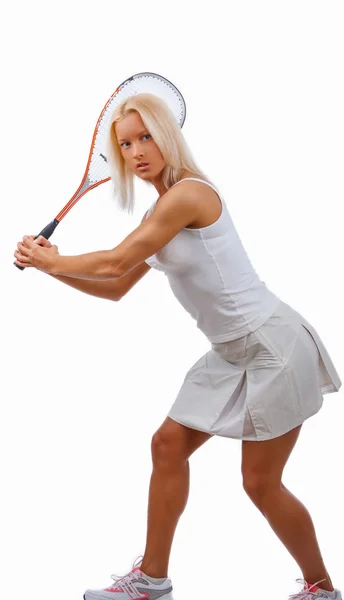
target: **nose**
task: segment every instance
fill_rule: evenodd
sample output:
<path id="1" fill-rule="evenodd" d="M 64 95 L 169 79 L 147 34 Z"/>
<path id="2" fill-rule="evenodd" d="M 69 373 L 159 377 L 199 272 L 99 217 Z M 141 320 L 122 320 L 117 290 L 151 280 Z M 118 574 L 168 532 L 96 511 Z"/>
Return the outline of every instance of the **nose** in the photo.
<path id="1" fill-rule="evenodd" d="M 139 144 L 132 143 L 133 158 L 135 159 L 142 158 L 143 154 L 142 150 L 140 148 Z"/>

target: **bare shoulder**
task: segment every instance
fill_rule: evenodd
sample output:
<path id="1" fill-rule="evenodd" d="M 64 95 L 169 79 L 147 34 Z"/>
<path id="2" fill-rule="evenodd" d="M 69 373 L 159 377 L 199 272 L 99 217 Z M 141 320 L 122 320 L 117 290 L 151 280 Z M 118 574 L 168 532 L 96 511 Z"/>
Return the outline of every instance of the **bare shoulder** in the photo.
<path id="1" fill-rule="evenodd" d="M 211 187 L 200 181 L 189 180 L 181 181 L 173 189 L 180 188 L 180 197 L 188 198 L 188 202 L 193 204 L 194 210 L 194 218 L 189 221 L 188 228 L 200 228 L 205 227 L 215 222 L 220 217 L 222 210 L 222 203 L 218 193 Z M 211 182 L 203 178 L 203 180 L 213 185 Z"/>
<path id="2" fill-rule="evenodd" d="M 142 219 L 141 224 L 145 221 L 153 226 L 160 227 L 166 226 L 177 233 L 178 229 L 186 227 L 196 228 L 205 226 L 217 219 L 221 213 L 222 206 L 218 195 L 213 188 L 200 181 L 190 180 L 185 177 L 167 190 L 157 201 L 148 219 L 147 216 L 148 212 L 147 210 Z M 202 181 L 207 181 L 204 177 Z"/>
<path id="3" fill-rule="evenodd" d="M 215 194 L 213 188 L 206 184 L 214 185 L 213 183 L 203 178 L 202 181 L 197 180 L 193 179 L 184 178 L 179 181 L 172 189 L 179 189 L 179 191 L 183 190 L 185 193 L 186 189 L 190 194 L 195 194 L 199 196 L 201 192 L 202 195 L 207 193 L 210 194 Z"/>
<path id="4" fill-rule="evenodd" d="M 181 227 L 185 226 L 185 218 L 188 224 L 193 221 L 197 217 L 199 210 L 199 192 L 195 186 L 191 184 L 199 182 L 187 181 L 181 181 L 169 188 L 158 200 L 153 210 L 152 215 L 163 218 L 177 222 L 180 222 Z"/>

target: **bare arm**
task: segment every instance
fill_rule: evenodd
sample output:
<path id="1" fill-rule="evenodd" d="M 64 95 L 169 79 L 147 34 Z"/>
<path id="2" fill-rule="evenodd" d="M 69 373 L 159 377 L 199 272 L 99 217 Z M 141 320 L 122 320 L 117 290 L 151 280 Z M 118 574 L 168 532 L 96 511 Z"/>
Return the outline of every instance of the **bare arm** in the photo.
<path id="1" fill-rule="evenodd" d="M 92 280 L 84 280 L 76 278 L 71 278 L 66 276 L 52 275 L 51 276 L 60 281 L 78 290 L 90 295 L 114 301 L 120 300 L 151 268 L 147 263 L 143 262 L 138 265 L 127 274 L 122 277 L 117 278 L 113 280 L 106 280 L 102 281 Z"/>
<path id="2" fill-rule="evenodd" d="M 147 263 L 142 262 L 125 275 L 124 276 L 109 280 L 86 280 L 60 275 L 50 275 L 59 281 L 84 293 L 113 301 L 119 301 L 151 268 Z M 51 247 L 51 243 L 43 238 L 42 245 L 47 248 Z M 145 221 L 147 210 L 141 222 Z M 21 242 L 19 243 L 18 248 L 20 253 Z M 35 239 L 33 235 L 31 239 Z"/>
<path id="3" fill-rule="evenodd" d="M 158 203 L 150 216 L 133 231 L 118 245 L 112 249 L 92 252 L 75 256 L 60 256 L 56 248 L 42 248 L 39 237 L 36 242 L 27 236 L 24 237 L 25 246 L 21 249 L 23 256 L 19 257 L 18 265 L 27 267 L 31 266 L 51 274 L 95 281 L 100 281 L 119 278 L 126 275 L 133 269 L 166 246 L 183 228 L 187 227 L 196 220 L 202 211 L 198 188 L 191 186 L 191 182 L 187 181 L 179 188 L 173 186 L 165 192 L 163 201 Z"/>
<path id="4" fill-rule="evenodd" d="M 118 278 L 110 280 L 85 280 L 57 275 L 50 275 L 54 278 L 74 288 L 87 294 L 92 295 L 97 297 L 114 301 L 119 301 L 151 268 L 147 263 L 142 262 L 133 269 L 127 274 Z M 141 223 L 145 220 L 148 210 L 142 219 Z"/>

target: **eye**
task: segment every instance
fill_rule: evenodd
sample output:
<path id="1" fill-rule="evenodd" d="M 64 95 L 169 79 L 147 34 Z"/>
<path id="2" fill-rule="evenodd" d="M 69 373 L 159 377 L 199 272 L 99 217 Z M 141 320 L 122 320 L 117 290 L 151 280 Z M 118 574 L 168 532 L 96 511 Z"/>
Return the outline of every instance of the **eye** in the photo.
<path id="1" fill-rule="evenodd" d="M 151 138 L 151 135 L 150 134 L 146 134 L 140 137 L 144 138 L 147 137 Z M 121 148 L 122 146 L 123 148 L 124 144 L 129 144 L 129 142 L 124 142 L 120 144 Z"/>

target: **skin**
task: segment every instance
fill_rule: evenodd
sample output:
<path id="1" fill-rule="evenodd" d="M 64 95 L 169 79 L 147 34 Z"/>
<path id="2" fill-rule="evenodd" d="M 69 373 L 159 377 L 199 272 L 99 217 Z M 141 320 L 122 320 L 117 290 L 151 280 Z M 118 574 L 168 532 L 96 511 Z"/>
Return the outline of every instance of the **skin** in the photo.
<path id="1" fill-rule="evenodd" d="M 105 280 L 122 277 L 163 247 L 182 229 L 197 221 L 201 217 L 202 205 L 199 199 L 198 185 L 202 184 L 189 185 L 185 182 L 182 191 L 178 185 L 167 190 L 162 181 L 162 172 L 166 164 L 158 147 L 146 128 L 139 114 L 135 112 L 128 115 L 114 127 L 124 160 L 137 177 L 151 182 L 159 193 L 159 197 L 155 209 L 150 217 L 144 221 L 117 246 L 110 250 L 93 252 L 76 256 L 61 256 L 56 245 L 48 247 L 41 236 L 34 240 L 32 236 L 24 236 L 22 241 L 18 243 L 14 255 L 19 266 L 32 267 L 54 276 L 65 276 L 82 279 Z M 136 165 L 141 161 L 150 163 L 150 168 L 144 171 L 137 170 Z M 182 174 L 182 178 L 195 176 L 186 169 Z M 159 202 L 163 195 L 164 203 Z"/>
<path id="2" fill-rule="evenodd" d="M 138 113 L 133 112 L 115 125 L 116 136 L 121 148 L 121 153 L 125 161 L 132 171 L 141 179 L 150 181 L 156 188 L 160 197 L 168 191 L 162 182 L 162 172 L 166 164 L 160 151 Z M 148 169 L 144 171 L 138 171 L 135 166 L 140 162 L 148 162 L 150 165 Z"/>

